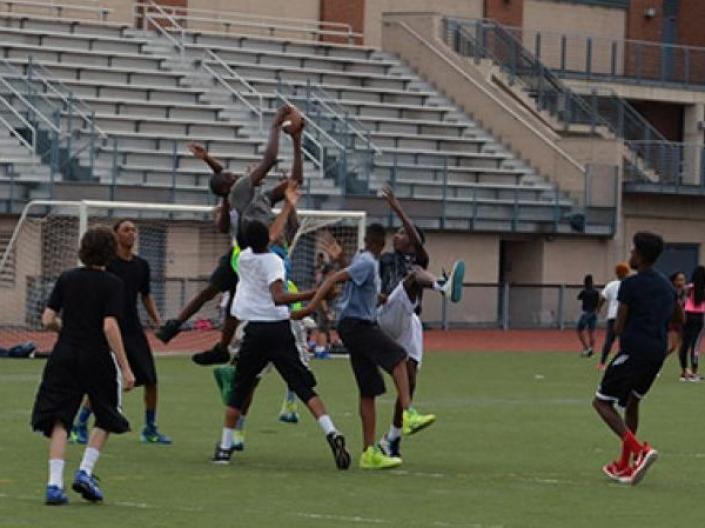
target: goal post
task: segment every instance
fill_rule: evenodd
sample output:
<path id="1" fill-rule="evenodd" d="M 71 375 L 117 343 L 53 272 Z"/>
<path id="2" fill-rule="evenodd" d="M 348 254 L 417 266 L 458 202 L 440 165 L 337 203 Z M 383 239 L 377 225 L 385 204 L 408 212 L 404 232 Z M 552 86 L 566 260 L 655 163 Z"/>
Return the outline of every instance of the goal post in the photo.
<path id="1" fill-rule="evenodd" d="M 210 274 L 230 246 L 230 236 L 216 232 L 213 206 L 207 206 L 86 200 L 78 201 L 37 200 L 28 203 L 18 219 L 0 219 L 0 296 L 2 307 L 0 314 L 0 347 L 5 349 L 32 340 L 40 351 L 50 350 L 56 336 L 41 329 L 40 317 L 54 283 L 62 271 L 78 264 L 77 250 L 80 238 L 88 228 L 97 225 L 112 226 L 119 218 L 134 221 L 138 229 L 137 253 L 149 262 L 151 271 L 151 290 L 163 320 L 175 317 L 186 303 L 207 285 Z M 323 231 L 331 232 L 349 256 L 363 246 L 366 224 L 366 213 L 359 211 L 332 211 L 298 210 L 299 226 L 290 245 L 290 256 L 293 265 L 292 279 L 300 289 L 315 286 L 316 261 L 322 251 Z M 219 301 L 217 297 L 207 303 L 189 322 L 187 329 L 167 346 L 149 336 L 154 349 L 158 351 L 195 351 L 213 344 L 220 318 Z M 145 312 L 141 309 L 141 318 L 146 328 L 148 321 Z"/>

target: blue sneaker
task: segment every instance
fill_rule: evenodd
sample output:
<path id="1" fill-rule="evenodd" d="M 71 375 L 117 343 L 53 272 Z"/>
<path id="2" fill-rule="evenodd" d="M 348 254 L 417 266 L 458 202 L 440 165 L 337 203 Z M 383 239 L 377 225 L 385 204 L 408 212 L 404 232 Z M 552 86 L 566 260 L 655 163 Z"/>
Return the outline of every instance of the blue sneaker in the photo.
<path id="1" fill-rule="evenodd" d="M 69 442 L 75 444 L 87 445 L 88 439 L 88 428 L 86 424 L 77 424 L 72 427 L 69 437 Z"/>
<path id="2" fill-rule="evenodd" d="M 89 474 L 82 470 L 78 470 L 75 475 L 75 479 L 72 485 L 72 489 L 79 494 L 86 500 L 92 502 L 99 502 L 103 501 L 104 496 L 97 483 L 97 477 Z"/>
<path id="3" fill-rule="evenodd" d="M 46 489 L 46 494 L 45 505 L 62 505 L 68 503 L 68 498 L 63 489 L 53 485 L 48 485 Z"/>
<path id="4" fill-rule="evenodd" d="M 141 432 L 140 439 L 142 443 L 153 444 L 170 445 L 172 442 L 171 438 L 159 432 L 156 426 L 145 426 Z"/>

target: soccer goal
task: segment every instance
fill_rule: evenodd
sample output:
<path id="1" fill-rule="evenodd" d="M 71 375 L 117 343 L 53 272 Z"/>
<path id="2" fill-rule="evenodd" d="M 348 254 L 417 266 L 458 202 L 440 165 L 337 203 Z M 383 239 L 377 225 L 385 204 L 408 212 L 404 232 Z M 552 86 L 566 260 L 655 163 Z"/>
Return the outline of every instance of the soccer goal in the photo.
<path id="1" fill-rule="evenodd" d="M 163 320 L 174 317 L 184 305 L 205 286 L 220 257 L 229 250 L 229 236 L 215 232 L 214 207 L 147 203 L 96 201 L 39 201 L 29 202 L 17 221 L 0 225 L 0 348 L 6 349 L 27 341 L 33 341 L 39 350 L 50 350 L 56 336 L 42 331 L 40 318 L 54 283 L 63 270 L 77 265 L 77 248 L 81 236 L 90 226 L 101 225 L 111 226 L 120 219 L 130 219 L 138 228 L 137 253 L 149 262 L 151 270 L 151 289 Z M 317 267 L 325 258 L 323 250 L 324 241 L 330 232 L 349 256 L 363 246 L 366 218 L 365 212 L 298 210 L 299 224 L 289 248 L 293 266 L 293 280 L 300 289 L 314 287 Z M 218 297 L 202 308 L 190 322 L 190 330 L 166 346 L 149 337 L 156 350 L 196 350 L 209 339 L 208 332 L 215 332 L 220 318 Z M 147 324 L 146 314 L 142 313 L 143 323 Z"/>

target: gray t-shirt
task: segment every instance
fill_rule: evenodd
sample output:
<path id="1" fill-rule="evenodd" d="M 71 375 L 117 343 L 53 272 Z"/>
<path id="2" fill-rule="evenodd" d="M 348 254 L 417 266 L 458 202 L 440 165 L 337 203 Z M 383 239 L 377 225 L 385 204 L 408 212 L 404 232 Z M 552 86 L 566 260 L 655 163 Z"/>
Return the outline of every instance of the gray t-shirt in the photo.
<path id="1" fill-rule="evenodd" d="M 347 270 L 351 278 L 345 285 L 340 303 L 340 311 L 339 320 L 347 318 L 361 319 L 368 321 L 376 321 L 378 298 L 381 288 L 381 282 L 379 272 L 379 261 L 368 251 L 362 251 L 355 256 Z"/>
<path id="2" fill-rule="evenodd" d="M 239 226 L 244 226 L 248 221 L 257 220 L 262 222 L 269 227 L 274 220 L 275 216 L 272 210 L 270 191 L 263 191 L 261 186 L 254 186 L 252 180 L 249 176 L 245 176 L 238 179 L 231 189 L 229 199 L 231 206 L 239 215 L 239 225 L 231 225 L 231 235 L 236 238 Z"/>

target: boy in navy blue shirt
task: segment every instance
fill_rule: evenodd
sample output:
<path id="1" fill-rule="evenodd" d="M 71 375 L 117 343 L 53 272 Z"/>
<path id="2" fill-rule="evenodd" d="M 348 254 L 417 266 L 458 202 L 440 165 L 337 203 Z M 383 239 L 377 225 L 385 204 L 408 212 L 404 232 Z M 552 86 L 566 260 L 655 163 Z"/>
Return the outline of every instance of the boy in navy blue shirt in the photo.
<path id="1" fill-rule="evenodd" d="M 385 455 L 375 443 L 375 431 L 376 421 L 375 398 L 385 392 L 384 380 L 379 370 L 379 366 L 393 377 L 403 412 L 403 434 L 412 434 L 430 425 L 435 419 L 435 415 L 421 415 L 411 406 L 411 400 L 405 350 L 377 326 L 377 308 L 381 286 L 379 270 L 379 257 L 385 245 L 385 228 L 379 224 L 370 224 L 367 229 L 365 240 L 365 249 L 355 256 L 349 267 L 334 274 L 323 283 L 307 308 L 296 313 L 296 319 L 312 313 L 338 282 L 345 282 L 340 307 L 340 314 L 337 328 L 343 342 L 349 352 L 352 366 L 360 394 L 360 411 L 363 433 L 363 453 L 360 460 L 360 467 L 364 469 L 381 469 L 399 466 L 402 462 L 401 458 Z"/>
<path id="2" fill-rule="evenodd" d="M 649 390 L 664 362 L 667 350 L 667 327 L 670 320 L 683 320 L 682 308 L 676 301 L 676 292 L 670 282 L 652 267 L 663 250 L 663 240 L 660 236 L 646 232 L 639 232 L 634 235 L 629 265 L 639 273 L 625 279 L 621 284 L 618 296 L 619 308 L 614 327 L 615 334 L 620 337 L 620 352 L 609 365 L 595 395 L 593 406 L 604 421 L 622 440 L 622 454 L 619 460 L 603 466 L 603 471 L 608 477 L 620 482 L 634 485 L 641 481 L 649 467 L 657 458 L 658 452 L 646 443 L 640 443 L 635 436 L 637 430 L 639 404 Z M 615 402 L 625 409 L 623 420 L 613 406 Z M 629 464 L 634 456 L 634 465 Z"/>

